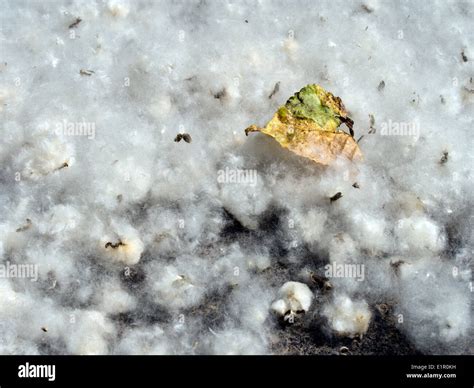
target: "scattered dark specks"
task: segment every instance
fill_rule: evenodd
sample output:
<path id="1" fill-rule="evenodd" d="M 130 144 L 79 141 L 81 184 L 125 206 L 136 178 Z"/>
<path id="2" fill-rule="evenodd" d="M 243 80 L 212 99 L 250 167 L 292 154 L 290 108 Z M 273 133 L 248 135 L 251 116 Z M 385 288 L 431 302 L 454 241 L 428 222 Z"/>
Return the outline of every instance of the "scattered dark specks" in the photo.
<path id="1" fill-rule="evenodd" d="M 182 138 L 185 142 L 190 143 L 191 143 L 192 139 L 190 135 L 187 133 L 183 133 L 182 136 Z"/>
<path id="2" fill-rule="evenodd" d="M 373 114 L 369 114 L 369 119 L 370 127 L 372 128 L 374 126 L 375 122 L 375 118 Z"/>
<path id="3" fill-rule="evenodd" d="M 385 83 L 383 79 L 379 84 L 377 88 L 379 92 L 382 92 L 383 91 L 385 87 Z"/>
<path id="4" fill-rule="evenodd" d="M 192 141 L 191 135 L 190 135 L 187 133 L 178 133 L 175 138 L 174 141 L 177 142 L 181 142 L 179 141 L 183 140 L 187 143 L 191 143 Z"/>
<path id="5" fill-rule="evenodd" d="M 445 99 L 443 95 L 440 95 L 440 98 L 441 104 L 445 104 L 446 100 L 445 102 Z"/>
<path id="6" fill-rule="evenodd" d="M 464 50 L 461 52 L 461 55 L 463 62 L 468 62 L 468 58 L 465 53 Z"/>
<path id="7" fill-rule="evenodd" d="M 400 271 L 400 266 L 404 264 L 406 264 L 406 262 L 402 260 L 397 260 L 399 261 L 390 262 L 390 265 L 394 271 L 397 276 L 399 275 Z"/>
<path id="8" fill-rule="evenodd" d="M 123 195 L 122 194 L 118 194 L 116 198 L 117 198 L 118 203 L 121 203 L 123 199 Z"/>
<path id="9" fill-rule="evenodd" d="M 445 165 L 443 164 L 447 163 L 449 154 L 448 151 L 443 151 L 443 154 L 441 158 L 439 163 L 442 165 Z"/>
<path id="10" fill-rule="evenodd" d="M 368 13 L 372 13 L 374 10 L 373 8 L 366 4 L 362 4 L 361 7 L 364 11 Z"/>
<path id="11" fill-rule="evenodd" d="M 225 97 L 227 93 L 226 89 L 224 88 L 222 89 L 216 93 L 214 93 L 214 98 L 217 99 L 221 99 Z"/>
<path id="12" fill-rule="evenodd" d="M 61 169 L 69 167 L 69 164 L 66 162 L 64 162 L 61 166 L 57 168 L 57 170 L 61 170 Z"/>
<path id="13" fill-rule="evenodd" d="M 415 92 L 413 92 L 414 98 L 412 98 L 411 103 L 415 104 L 419 104 L 420 103 L 420 99 L 419 95 Z"/>
<path id="14" fill-rule="evenodd" d="M 272 91 L 268 97 L 270 99 L 277 93 L 278 93 L 280 86 L 280 81 L 279 81 L 277 82 L 276 82 Z"/>
<path id="15" fill-rule="evenodd" d="M 109 246 L 110 247 L 114 249 L 118 248 L 120 246 L 125 246 L 125 244 L 121 241 L 120 240 L 117 243 L 107 242 L 105 245 L 106 250 Z"/>
<path id="16" fill-rule="evenodd" d="M 48 332 L 48 329 L 45 327 L 41 327 L 41 330 L 44 332 Z"/>
<path id="17" fill-rule="evenodd" d="M 70 24 L 68 28 L 70 29 L 75 28 L 82 22 L 82 19 L 78 17 L 74 22 Z"/>
<path id="18" fill-rule="evenodd" d="M 373 114 L 369 114 L 369 123 L 370 125 L 368 133 L 370 134 L 374 134 L 376 133 L 375 122 L 375 118 Z"/>
<path id="19" fill-rule="evenodd" d="M 248 23 L 248 20 L 246 18 L 245 23 Z"/>
<path id="20" fill-rule="evenodd" d="M 32 223 L 31 219 L 27 218 L 26 220 L 26 224 L 16 229 L 16 232 L 21 232 L 26 230 L 30 228 L 32 224 Z"/>
<path id="21" fill-rule="evenodd" d="M 95 73 L 95 72 L 91 70 L 87 70 L 81 69 L 79 73 L 81 74 L 79 75 L 86 76 L 90 76 Z"/>
<path id="22" fill-rule="evenodd" d="M 329 291 L 332 289 L 332 285 L 329 280 L 328 278 L 319 275 L 311 271 L 310 273 L 310 277 L 311 281 L 324 291 Z"/>
<path id="23" fill-rule="evenodd" d="M 342 194 L 341 192 L 337 192 L 336 194 L 331 197 L 330 196 L 330 201 L 332 202 L 336 201 L 344 196 Z"/>
<path id="24" fill-rule="evenodd" d="M 360 187 L 360 185 L 356 182 L 355 181 L 352 185 L 352 187 L 359 189 Z"/>

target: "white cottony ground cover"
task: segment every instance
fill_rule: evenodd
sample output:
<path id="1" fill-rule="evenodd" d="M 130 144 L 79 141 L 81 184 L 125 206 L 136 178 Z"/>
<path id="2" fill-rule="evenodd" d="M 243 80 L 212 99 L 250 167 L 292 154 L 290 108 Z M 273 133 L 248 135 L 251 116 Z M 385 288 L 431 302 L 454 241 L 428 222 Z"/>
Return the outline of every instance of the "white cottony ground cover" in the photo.
<path id="1" fill-rule="evenodd" d="M 0 278 L 0 353 L 5 354 L 157 354 L 217 353 L 240 354 L 269 353 L 269 338 L 279 333 L 270 306 L 279 298 L 278 290 L 286 281 L 303 281 L 315 289 L 308 279 L 284 278 L 272 272 L 280 258 L 275 243 L 287 252 L 284 260 L 289 268 L 321 270 L 308 254 L 317 254 L 326 262 L 364 264 L 365 279 L 331 278 L 333 298 L 314 297 L 310 309 L 318 309 L 333 335 L 353 335 L 367 330 L 375 301 L 392 300 L 398 327 L 417 348 L 426 353 L 466 353 L 472 336 L 473 173 L 472 136 L 474 90 L 474 5 L 472 1 L 324 1 L 34 1 L 1 0 L 0 5 L 0 262 L 37 265 L 39 279 Z M 342 98 L 354 122 L 366 160 L 355 168 L 342 160 L 325 170 L 280 148 L 273 140 L 256 133 L 246 138 L 242 129 L 253 123 L 263 125 L 289 96 L 308 83 L 317 83 Z M 256 170 L 256 178 L 249 181 L 218 181 L 219 170 Z M 223 208 L 251 232 L 222 237 L 227 220 Z M 262 229 L 262 214 L 280 213 L 277 229 Z M 190 133 L 193 142 L 173 142 L 177 133 Z M 327 199 L 340 191 L 344 196 L 333 204 Z M 376 132 L 368 135 L 371 113 Z M 220 319 L 205 319 L 214 310 Z M 268 98 L 278 81 L 280 90 Z M 389 264 L 402 260 L 397 271 Z M 68 29 L 78 17 L 83 21 Z M 447 162 L 439 163 L 446 151 Z"/>

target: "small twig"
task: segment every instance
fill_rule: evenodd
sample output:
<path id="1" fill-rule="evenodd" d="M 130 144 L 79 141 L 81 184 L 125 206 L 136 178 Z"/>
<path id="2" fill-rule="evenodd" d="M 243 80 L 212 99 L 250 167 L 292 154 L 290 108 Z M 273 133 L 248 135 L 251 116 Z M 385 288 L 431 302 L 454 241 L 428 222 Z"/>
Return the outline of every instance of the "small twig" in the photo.
<path id="1" fill-rule="evenodd" d="M 82 19 L 78 17 L 74 22 L 70 24 L 68 28 L 70 29 L 75 28 L 82 22 Z"/>
<path id="2" fill-rule="evenodd" d="M 64 162 L 61 166 L 56 169 L 56 171 L 58 171 L 64 168 L 70 167 L 69 166 L 68 162 Z"/>
<path id="3" fill-rule="evenodd" d="M 270 95 L 267 97 L 270 99 L 279 91 L 280 83 L 280 81 L 278 81 L 274 86 L 274 88 Z"/>
<path id="4" fill-rule="evenodd" d="M 374 10 L 373 8 L 366 4 L 362 4 L 361 7 L 364 11 L 368 13 L 372 13 Z"/>
<path id="5" fill-rule="evenodd" d="M 449 155 L 448 151 L 444 151 L 439 163 L 442 165 L 444 164 L 448 161 L 448 157 Z"/>
<path id="6" fill-rule="evenodd" d="M 215 99 L 219 99 L 223 98 L 227 95 L 227 91 L 225 87 L 224 88 L 216 93 L 214 93 L 214 97 Z"/>
<path id="7" fill-rule="evenodd" d="M 124 246 L 127 244 L 121 243 L 123 242 L 119 240 L 117 243 L 113 244 L 112 242 L 107 242 L 105 245 L 106 250 L 109 247 L 116 249 L 117 248 L 120 246 Z"/>
<path id="8" fill-rule="evenodd" d="M 379 92 L 382 92 L 383 91 L 385 87 L 385 83 L 383 79 L 379 84 L 377 88 Z"/>
<path id="9" fill-rule="evenodd" d="M 392 262 L 391 260 L 390 265 L 394 271 L 397 276 L 398 276 L 400 271 L 400 267 L 402 264 L 406 264 L 406 262 L 402 260 L 397 260 L 399 261 Z"/>
<path id="10" fill-rule="evenodd" d="M 330 201 L 332 202 L 336 201 L 344 196 L 342 194 L 341 192 L 337 192 L 336 194 L 331 197 L 330 196 Z"/>
<path id="11" fill-rule="evenodd" d="M 81 69 L 80 71 L 80 75 L 86 76 L 90 76 L 95 73 L 95 72 L 91 70 L 87 70 Z"/>
<path id="12" fill-rule="evenodd" d="M 32 224 L 32 222 L 28 217 L 26 220 L 26 225 L 20 227 L 16 229 L 16 232 L 21 232 L 26 230 L 30 228 Z"/>

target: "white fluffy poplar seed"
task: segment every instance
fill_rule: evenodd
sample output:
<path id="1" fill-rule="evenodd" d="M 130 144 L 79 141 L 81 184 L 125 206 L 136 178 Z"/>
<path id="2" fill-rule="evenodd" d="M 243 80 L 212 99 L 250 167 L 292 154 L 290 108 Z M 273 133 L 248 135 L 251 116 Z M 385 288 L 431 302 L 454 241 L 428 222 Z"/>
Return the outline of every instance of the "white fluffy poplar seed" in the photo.
<path id="1" fill-rule="evenodd" d="M 144 249 L 144 245 L 140 238 L 136 236 L 128 237 L 122 238 L 118 241 L 103 239 L 101 241 L 101 249 L 104 255 L 109 258 L 112 262 L 122 263 L 126 265 L 134 265 L 138 263 L 140 259 L 142 253 Z"/>
<path id="2" fill-rule="evenodd" d="M 338 295 L 333 298 L 332 302 L 325 306 L 322 313 L 328 320 L 331 329 L 339 335 L 351 337 L 360 336 L 364 335 L 367 331 L 369 326 L 372 314 L 366 301 L 364 300 L 353 301 L 346 295 Z"/>
<path id="3" fill-rule="evenodd" d="M 313 298 L 313 294 L 307 285 L 299 282 L 290 281 L 285 283 L 279 290 L 278 295 L 279 299 L 272 303 L 271 308 L 273 311 L 282 316 L 286 315 L 288 313 L 294 313 L 303 311 L 307 312 L 311 305 Z"/>

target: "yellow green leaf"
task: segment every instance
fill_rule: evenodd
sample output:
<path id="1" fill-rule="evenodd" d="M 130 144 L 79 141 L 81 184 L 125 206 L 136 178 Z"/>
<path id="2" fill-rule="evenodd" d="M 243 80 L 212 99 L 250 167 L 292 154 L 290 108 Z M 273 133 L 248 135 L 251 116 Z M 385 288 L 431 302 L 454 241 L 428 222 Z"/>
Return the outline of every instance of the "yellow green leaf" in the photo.
<path id="1" fill-rule="evenodd" d="M 362 160 L 362 153 L 352 135 L 353 122 L 348 116 L 344 106 L 340 98 L 334 96 L 318 85 L 312 84 L 305 87 L 288 99 L 285 105 L 280 107 L 265 127 L 261 128 L 255 125 L 250 126 L 245 130 L 246 134 L 257 131 L 273 137 L 281 146 L 299 155 L 310 159 L 320 164 L 328 165 L 339 156 L 343 156 L 351 160 Z M 351 133 L 348 134 L 338 128 L 342 123 L 346 124 Z"/>

